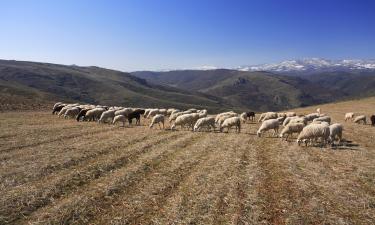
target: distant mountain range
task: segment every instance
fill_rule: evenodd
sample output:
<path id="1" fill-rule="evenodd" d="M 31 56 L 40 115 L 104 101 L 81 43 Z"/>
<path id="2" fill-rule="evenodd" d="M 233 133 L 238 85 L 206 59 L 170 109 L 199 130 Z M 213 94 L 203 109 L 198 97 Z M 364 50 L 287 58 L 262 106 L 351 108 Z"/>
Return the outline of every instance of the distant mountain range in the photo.
<path id="1" fill-rule="evenodd" d="M 308 59 L 294 60 L 290 60 L 272 64 L 265 64 L 249 66 L 242 66 L 235 69 L 243 71 L 266 71 L 280 73 L 307 73 L 328 72 L 332 72 L 343 71 L 347 72 L 360 71 L 375 71 L 375 60 L 353 60 L 349 59 L 345 60 L 330 60 L 318 58 L 306 58 Z"/>
<path id="2" fill-rule="evenodd" d="M 259 71 L 254 71 L 243 68 L 239 69 L 180 70 L 163 72 L 147 71 L 141 71 L 129 73 L 92 66 L 88 67 L 72 66 L 44 63 L 7 60 L 0 60 L 0 106 L 15 104 L 22 104 L 59 101 L 76 102 L 83 102 L 95 104 L 132 106 L 137 107 L 150 107 L 207 108 L 212 112 L 216 112 L 231 109 L 238 110 L 275 111 L 341 100 L 371 96 L 375 96 L 375 71 L 372 67 L 371 61 L 341 61 L 341 64 L 330 61 L 315 59 L 311 59 L 290 63 L 283 63 L 284 67 L 268 67 Z"/>

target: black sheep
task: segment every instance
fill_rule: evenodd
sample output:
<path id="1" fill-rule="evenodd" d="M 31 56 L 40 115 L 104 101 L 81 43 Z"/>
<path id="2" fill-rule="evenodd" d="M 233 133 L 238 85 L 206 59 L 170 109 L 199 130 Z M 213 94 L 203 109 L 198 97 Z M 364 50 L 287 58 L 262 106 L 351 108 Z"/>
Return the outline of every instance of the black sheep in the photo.
<path id="1" fill-rule="evenodd" d="M 82 109 L 79 113 L 76 118 L 78 123 L 81 118 L 82 116 L 83 118 L 83 120 L 87 112 L 88 111 L 91 109 Z"/>
<path id="2" fill-rule="evenodd" d="M 370 118 L 372 126 L 375 126 L 375 115 L 372 115 Z"/>
<path id="3" fill-rule="evenodd" d="M 246 119 L 248 119 L 248 118 L 252 120 L 253 122 L 255 118 L 255 112 L 246 112 Z"/>
<path id="4" fill-rule="evenodd" d="M 133 123 L 132 122 L 132 118 L 133 120 L 135 117 L 136 121 L 136 125 L 140 125 L 140 116 L 144 114 L 145 112 L 146 111 L 142 109 L 138 109 L 136 110 L 131 113 L 129 113 L 127 117 L 128 117 L 129 124 Z"/>

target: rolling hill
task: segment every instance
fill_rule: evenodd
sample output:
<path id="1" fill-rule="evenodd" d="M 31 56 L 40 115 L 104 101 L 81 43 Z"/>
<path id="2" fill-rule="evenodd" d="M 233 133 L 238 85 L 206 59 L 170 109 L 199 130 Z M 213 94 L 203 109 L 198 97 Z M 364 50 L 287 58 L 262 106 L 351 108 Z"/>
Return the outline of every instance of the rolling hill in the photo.
<path id="1" fill-rule="evenodd" d="M 152 84 L 144 80 L 123 72 L 96 67 L 86 67 L 59 65 L 55 64 L 17 61 L 0 60 L 0 82 L 1 104 L 4 105 L 19 102 L 26 105 L 30 102 L 38 102 L 69 101 L 90 103 L 95 104 L 136 106 L 151 107 L 176 107 L 183 108 L 204 106 L 214 111 L 224 108 L 231 108 L 222 99 L 202 93 L 193 92 L 159 84 Z"/>

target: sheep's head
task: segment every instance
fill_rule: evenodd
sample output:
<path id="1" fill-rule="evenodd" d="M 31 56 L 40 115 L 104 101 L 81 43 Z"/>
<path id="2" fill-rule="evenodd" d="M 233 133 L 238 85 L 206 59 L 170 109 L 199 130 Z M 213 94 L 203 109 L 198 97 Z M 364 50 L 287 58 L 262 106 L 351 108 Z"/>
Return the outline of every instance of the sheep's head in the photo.
<path id="1" fill-rule="evenodd" d="M 260 137 L 261 137 L 261 132 L 259 131 L 257 131 L 257 136 Z"/>

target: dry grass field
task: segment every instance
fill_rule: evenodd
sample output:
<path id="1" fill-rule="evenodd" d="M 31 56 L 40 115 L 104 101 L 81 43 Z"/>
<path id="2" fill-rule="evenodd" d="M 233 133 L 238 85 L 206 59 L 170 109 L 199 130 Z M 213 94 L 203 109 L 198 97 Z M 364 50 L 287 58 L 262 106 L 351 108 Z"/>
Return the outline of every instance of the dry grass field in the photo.
<path id="1" fill-rule="evenodd" d="M 124 127 L 71 120 L 60 119 L 45 111 L 23 112 L 8 112 L 0 114 L 0 224 L 375 224 L 375 128 L 368 125 L 359 125 L 343 121 L 345 112 L 353 111 L 370 115 L 375 113 L 375 97 L 362 100 L 321 105 L 322 112 L 331 116 L 333 121 L 345 124 L 344 144 L 334 148 L 298 147 L 294 139 L 289 142 L 266 136 L 259 139 L 255 134 L 259 124 L 249 123 L 244 125 L 241 133 L 215 133 L 148 129 L 148 121 L 142 120 L 142 126 Z M 294 110 L 299 113 L 314 112 L 317 106 Z"/>

